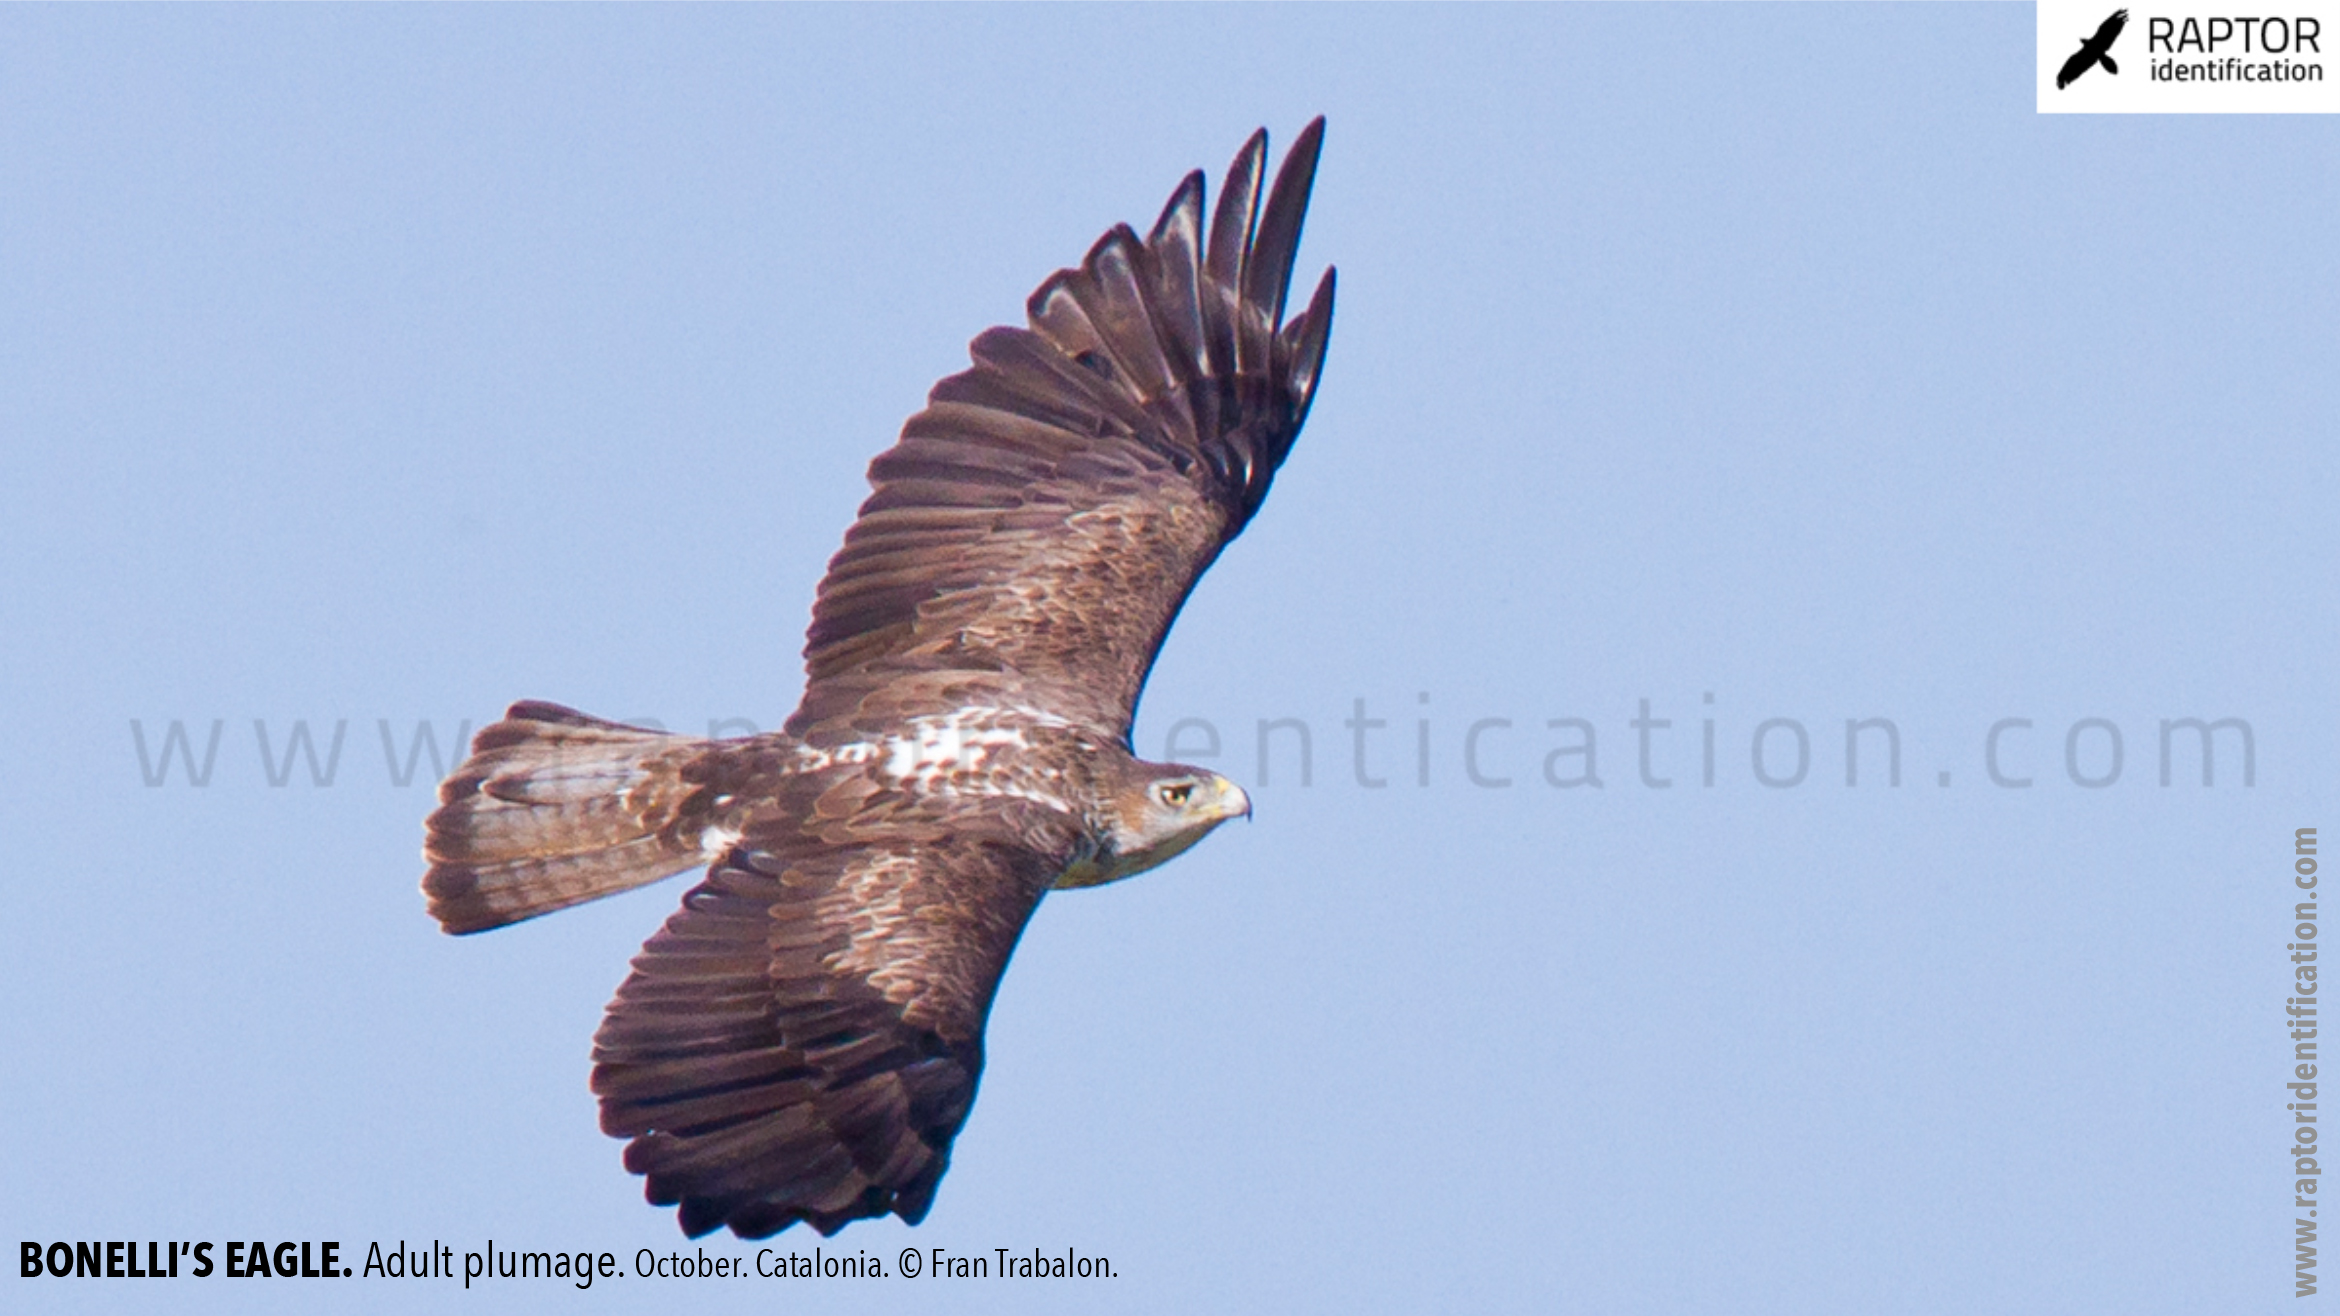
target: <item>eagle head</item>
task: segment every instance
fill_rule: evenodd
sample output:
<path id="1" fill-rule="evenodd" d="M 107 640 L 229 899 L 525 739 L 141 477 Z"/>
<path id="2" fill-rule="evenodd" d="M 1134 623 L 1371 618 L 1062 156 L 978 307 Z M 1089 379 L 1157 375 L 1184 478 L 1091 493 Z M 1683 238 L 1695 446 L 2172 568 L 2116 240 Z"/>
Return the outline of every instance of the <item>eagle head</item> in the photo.
<path id="1" fill-rule="evenodd" d="M 1248 795 L 1235 782 L 1210 771 L 1185 765 L 1133 763 L 1120 789 L 1111 796 L 1104 811 L 1100 853 L 1058 878 L 1058 888 L 1096 885 L 1126 878 L 1153 868 L 1182 853 L 1227 819 L 1252 814 Z"/>

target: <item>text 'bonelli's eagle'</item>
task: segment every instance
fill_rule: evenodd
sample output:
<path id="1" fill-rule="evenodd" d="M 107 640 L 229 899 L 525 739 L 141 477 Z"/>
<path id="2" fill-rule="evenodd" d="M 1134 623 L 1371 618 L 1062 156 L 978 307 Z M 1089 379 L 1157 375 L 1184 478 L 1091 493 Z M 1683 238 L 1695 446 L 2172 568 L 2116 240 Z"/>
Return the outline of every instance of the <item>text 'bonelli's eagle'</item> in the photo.
<path id="1" fill-rule="evenodd" d="M 1048 890 L 1110 883 L 1165 862 L 1250 805 L 1242 789 L 1210 771 L 1135 759 L 1130 724 L 1153 659 L 1190 588 L 1256 512 L 1304 422 L 1326 353 L 1335 282 L 1329 269 L 1301 315 L 1282 318 L 1321 139 L 1321 118 L 1302 131 L 1261 202 L 1267 137 L 1256 133 L 1234 161 L 1207 226 L 1201 172 L 1182 181 L 1146 238 L 1118 225 L 1028 299 L 1029 328 L 990 328 L 971 343 L 972 368 L 943 380 L 868 471 L 872 489 L 819 587 L 805 653 L 809 679 L 800 705 L 778 733 L 707 741 L 612 723 L 549 703 L 521 702 L 477 736 L 426 825 L 428 910 L 450 934 L 489 930 L 706 865 L 709 871 L 633 962 L 594 1039 L 592 1082 L 605 1132 L 629 1140 L 623 1161 L 694 1237 L 722 1226 L 759 1238 L 804 1220 L 826 1235 L 861 1217 L 924 1218 L 975 1096 L 993 993 L 1024 926 Z"/>

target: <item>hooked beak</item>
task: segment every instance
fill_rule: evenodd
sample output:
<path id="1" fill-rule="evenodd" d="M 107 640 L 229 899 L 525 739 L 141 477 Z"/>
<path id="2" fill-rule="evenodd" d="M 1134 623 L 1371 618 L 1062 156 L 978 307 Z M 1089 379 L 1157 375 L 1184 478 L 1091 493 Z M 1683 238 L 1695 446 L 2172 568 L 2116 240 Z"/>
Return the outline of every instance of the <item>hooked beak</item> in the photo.
<path id="1" fill-rule="evenodd" d="M 1217 777 L 1216 782 L 1219 792 L 1221 814 L 1223 818 L 1241 817 L 1248 820 L 1252 817 L 1252 804 L 1246 792 L 1234 782 L 1223 777 Z"/>

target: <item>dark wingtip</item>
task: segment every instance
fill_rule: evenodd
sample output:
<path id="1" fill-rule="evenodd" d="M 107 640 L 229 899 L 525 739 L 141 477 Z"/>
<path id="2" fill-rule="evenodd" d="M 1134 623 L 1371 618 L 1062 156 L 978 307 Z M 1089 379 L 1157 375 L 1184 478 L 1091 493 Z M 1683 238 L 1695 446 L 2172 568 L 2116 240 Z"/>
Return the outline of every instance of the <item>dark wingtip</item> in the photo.
<path id="1" fill-rule="evenodd" d="M 1266 203 L 1244 271 L 1244 301 L 1265 309 L 1270 330 L 1281 324 L 1298 242 L 1306 215 L 1322 145 L 1325 119 L 1318 115 L 1299 133 L 1280 166 Z"/>
<path id="2" fill-rule="evenodd" d="M 1149 247 L 1159 247 L 1172 232 L 1174 227 L 1192 234 L 1198 241 L 1202 226 L 1200 218 L 1206 191 L 1206 176 L 1202 170 L 1196 169 L 1188 173 L 1173 192 L 1149 234 L 1147 241 Z"/>
<path id="3" fill-rule="evenodd" d="M 1294 400 L 1293 430 L 1295 435 L 1304 424 L 1311 406 L 1327 353 L 1334 312 L 1337 269 L 1328 267 L 1312 296 L 1307 310 L 1286 329 L 1285 355 L 1287 373 L 1287 387 Z"/>
<path id="4" fill-rule="evenodd" d="M 1267 141 L 1265 128 L 1255 130 L 1230 165 L 1208 230 L 1206 268 L 1211 281 L 1226 289 L 1239 290 L 1243 285 L 1243 268 L 1256 223 Z"/>

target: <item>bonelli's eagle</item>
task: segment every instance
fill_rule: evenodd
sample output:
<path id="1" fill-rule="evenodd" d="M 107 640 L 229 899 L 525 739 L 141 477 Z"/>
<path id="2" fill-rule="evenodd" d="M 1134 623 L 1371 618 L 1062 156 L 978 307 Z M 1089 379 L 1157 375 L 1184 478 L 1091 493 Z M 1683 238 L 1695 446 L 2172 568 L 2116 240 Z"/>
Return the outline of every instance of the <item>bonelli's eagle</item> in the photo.
<path id="1" fill-rule="evenodd" d="M 862 1217 L 926 1215 L 977 1090 L 987 1013 L 1014 945 L 1047 891 L 1117 881 L 1168 860 L 1250 805 L 1241 788 L 1210 771 L 1136 759 L 1129 726 L 1153 659 L 1190 588 L 1257 511 L 1306 418 L 1328 345 L 1335 282 L 1329 269 L 1302 313 L 1286 322 L 1284 305 L 1323 133 L 1321 118 L 1302 131 L 1261 202 L 1267 137 L 1256 133 L 1235 159 L 1206 226 L 1203 175 L 1186 176 L 1145 238 L 1119 225 L 1030 296 L 1027 328 L 993 327 L 971 343 L 972 368 L 943 380 L 870 469 L 871 493 L 820 584 L 805 652 L 809 678 L 800 705 L 778 733 L 707 741 L 613 723 L 545 702 L 521 702 L 477 736 L 427 822 L 427 907 L 448 933 L 478 933 L 706 865 L 708 872 L 636 958 L 594 1039 L 591 1089 L 651 1203 L 678 1206 L 682 1229 L 762 1238 L 802 1220 L 827 1235 Z"/>

